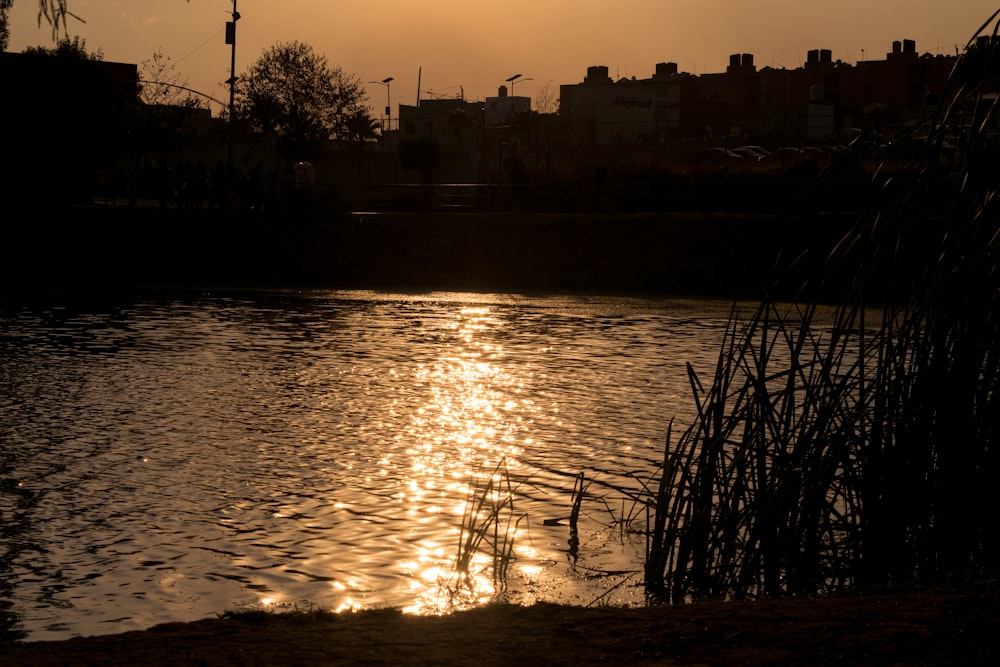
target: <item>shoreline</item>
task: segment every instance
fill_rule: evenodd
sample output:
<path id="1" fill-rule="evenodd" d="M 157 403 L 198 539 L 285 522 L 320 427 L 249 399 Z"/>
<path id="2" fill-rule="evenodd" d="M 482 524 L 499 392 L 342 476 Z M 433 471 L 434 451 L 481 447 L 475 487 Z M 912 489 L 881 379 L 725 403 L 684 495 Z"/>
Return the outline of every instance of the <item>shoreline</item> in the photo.
<path id="1" fill-rule="evenodd" d="M 623 609 L 612 607 L 575 607 L 542 603 L 527 608 L 499 603 L 439 617 L 411 616 L 389 609 L 333 614 L 310 611 L 285 614 L 255 613 L 160 625 L 147 630 L 50 642 L 0 643 L 0 663 L 14 665 L 261 665 L 547 665 L 744 665 L 992 665 L 1000 653 L 1000 595 L 995 591 L 875 591 L 813 599 L 793 599 L 752 602 L 704 602 L 685 605 Z"/>
<path id="2" fill-rule="evenodd" d="M 140 287 L 304 287 L 353 289 L 406 288 L 414 290 L 604 292 L 661 294 L 730 298 L 760 298 L 803 254 L 812 261 L 800 262 L 788 285 L 799 285 L 819 277 L 811 274 L 857 217 L 851 214 L 634 213 L 630 214 L 438 213 L 324 213 L 272 216 L 230 210 L 137 208 L 92 206 L 36 212 L 8 226 L 2 277 L 7 291 L 68 290 L 104 291 Z"/>

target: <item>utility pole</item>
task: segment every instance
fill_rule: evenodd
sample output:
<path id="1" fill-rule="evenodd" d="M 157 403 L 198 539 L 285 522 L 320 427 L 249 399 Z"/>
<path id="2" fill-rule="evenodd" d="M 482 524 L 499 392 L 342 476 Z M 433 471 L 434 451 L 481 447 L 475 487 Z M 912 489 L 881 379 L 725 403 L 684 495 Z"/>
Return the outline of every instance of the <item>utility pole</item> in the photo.
<path id="1" fill-rule="evenodd" d="M 233 0 L 232 21 L 226 23 L 226 44 L 232 45 L 231 54 L 231 76 L 227 82 L 230 87 L 229 110 L 229 114 L 227 126 L 227 158 L 229 166 L 233 166 L 233 121 L 235 113 L 235 90 L 237 79 L 235 72 L 236 60 L 236 23 L 240 19 L 240 15 L 237 10 L 237 0 Z"/>

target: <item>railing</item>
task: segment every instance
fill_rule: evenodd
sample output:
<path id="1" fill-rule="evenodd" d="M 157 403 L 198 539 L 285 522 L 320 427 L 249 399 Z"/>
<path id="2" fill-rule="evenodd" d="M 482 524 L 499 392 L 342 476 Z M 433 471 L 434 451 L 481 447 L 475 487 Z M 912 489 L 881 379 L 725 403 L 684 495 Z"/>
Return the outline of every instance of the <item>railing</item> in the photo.
<path id="1" fill-rule="evenodd" d="M 323 182 L 304 184 L 264 181 L 248 186 L 244 182 L 228 188 L 226 196 L 220 195 L 209 181 L 201 188 L 162 188 L 150 179 L 101 178 L 94 184 L 94 203 L 108 205 L 125 205 L 142 199 L 149 205 L 183 208 L 268 208 L 304 205 L 312 208 L 359 212 L 519 212 L 556 213 L 690 211 L 784 212 L 791 211 L 853 211 L 864 207 L 880 189 L 870 177 L 819 179 L 736 176 L 693 179 L 625 179 L 616 182 L 606 181 L 520 184 L 367 184 Z M 895 175 L 894 183 L 905 188 L 906 176 Z M 945 199 L 947 183 L 942 183 L 942 203 Z"/>
<path id="2" fill-rule="evenodd" d="M 834 211 L 857 210 L 872 193 L 872 179 L 843 179 L 823 185 L 806 180 L 715 178 L 694 181 L 660 181 L 640 180 L 606 183 L 493 184 L 370 185 L 319 183 L 312 186 L 316 200 L 332 203 L 345 210 L 377 212 L 412 211 L 466 212 L 539 212 L 557 213 L 675 211 L 696 210 L 771 212 L 808 209 Z"/>

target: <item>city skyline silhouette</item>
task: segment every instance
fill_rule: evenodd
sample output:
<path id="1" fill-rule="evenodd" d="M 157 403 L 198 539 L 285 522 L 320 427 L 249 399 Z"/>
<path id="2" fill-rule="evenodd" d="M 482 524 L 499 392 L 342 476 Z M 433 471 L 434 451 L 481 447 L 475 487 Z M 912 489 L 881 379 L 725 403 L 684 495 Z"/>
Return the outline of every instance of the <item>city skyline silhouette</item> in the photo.
<path id="1" fill-rule="evenodd" d="M 834 59 L 850 63 L 884 58 L 896 39 L 914 39 L 921 53 L 954 55 L 988 16 L 988 7 L 951 6 L 934 1 L 888 0 L 875 6 L 855 0 L 818 6 L 783 0 L 752 7 L 730 0 L 660 2 L 656 0 L 627 0 L 611 9 L 604 3 L 553 0 L 542 5 L 514 0 L 496 8 L 442 0 L 417 6 L 402 0 L 388 0 L 376 6 L 332 7 L 317 0 L 305 0 L 292 6 L 241 1 L 235 72 L 242 73 L 265 49 L 279 42 L 302 40 L 327 56 L 331 64 L 368 82 L 393 78 L 390 88 L 374 83 L 367 86 L 369 103 L 378 110 L 388 98 L 392 107 L 434 97 L 484 100 L 515 73 L 522 73 L 516 92 L 534 98 L 543 87 L 579 83 L 590 65 L 608 66 L 612 78 L 648 77 L 659 62 L 676 62 L 680 70 L 695 74 L 723 72 L 731 53 L 753 53 L 758 67 L 801 68 L 811 49 L 830 49 Z M 100 50 L 107 61 L 142 63 L 159 50 L 169 58 L 179 78 L 197 91 L 225 101 L 231 53 L 223 34 L 233 8 L 233 1 L 148 3 L 130 0 L 97 6 L 78 1 L 69 5 L 86 23 L 69 19 L 69 36 L 79 35 L 93 52 Z M 51 46 L 51 29 L 37 24 L 37 4 L 22 0 L 12 8 L 10 52 L 19 52 L 30 46 Z"/>

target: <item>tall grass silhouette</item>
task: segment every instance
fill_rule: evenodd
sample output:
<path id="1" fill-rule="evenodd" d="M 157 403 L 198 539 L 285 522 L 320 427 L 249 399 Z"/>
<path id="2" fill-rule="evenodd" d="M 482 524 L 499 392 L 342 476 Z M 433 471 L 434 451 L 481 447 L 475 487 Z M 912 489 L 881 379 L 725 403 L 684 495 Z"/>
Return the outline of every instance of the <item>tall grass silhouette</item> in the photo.
<path id="1" fill-rule="evenodd" d="M 1000 47 L 996 11 L 973 36 L 957 63 L 936 111 L 901 133 L 924 148 L 911 162 L 874 174 L 871 204 L 822 265 L 821 277 L 804 286 L 791 306 L 766 297 L 750 317 L 733 314 L 712 377 L 704 378 L 687 368 L 698 418 L 680 434 L 668 433 L 645 564 L 645 585 L 649 594 L 674 601 L 711 598 L 740 599 L 825 593 L 851 586 L 907 584 L 994 572 L 1000 565 L 1000 541 L 995 518 L 1000 515 L 997 388 L 1000 380 L 1000 208 L 996 199 L 1000 185 L 1000 97 Z M 872 160 L 859 144 L 846 154 L 859 161 Z M 789 293 L 779 278 L 775 292 Z M 957 154 L 944 160 L 952 144 Z"/>
<path id="2" fill-rule="evenodd" d="M 470 490 L 462 520 L 454 570 L 458 577 L 452 598 L 462 590 L 474 590 L 476 570 L 473 563 L 477 554 L 487 554 L 491 563 L 490 568 L 494 590 L 499 593 L 506 589 L 510 565 L 515 558 L 514 549 L 517 531 L 526 514 L 517 515 L 515 511 L 515 486 L 511 479 L 505 459 L 501 459 L 491 473 L 480 479 Z"/>

